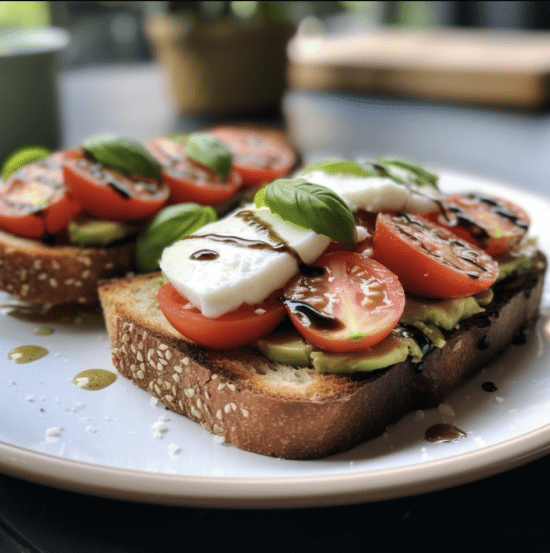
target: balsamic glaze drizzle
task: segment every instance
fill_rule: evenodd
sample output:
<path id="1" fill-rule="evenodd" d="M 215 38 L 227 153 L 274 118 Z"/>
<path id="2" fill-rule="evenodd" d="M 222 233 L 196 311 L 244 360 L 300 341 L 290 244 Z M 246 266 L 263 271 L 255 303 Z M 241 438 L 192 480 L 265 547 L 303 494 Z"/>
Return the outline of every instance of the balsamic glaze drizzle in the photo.
<path id="1" fill-rule="evenodd" d="M 291 300 L 283 296 L 281 296 L 278 300 L 283 302 L 285 306 L 287 306 L 291 312 L 295 314 L 297 313 L 306 317 L 309 322 L 313 325 L 320 328 L 334 330 L 343 325 L 337 317 L 318 310 L 306 302 Z"/>

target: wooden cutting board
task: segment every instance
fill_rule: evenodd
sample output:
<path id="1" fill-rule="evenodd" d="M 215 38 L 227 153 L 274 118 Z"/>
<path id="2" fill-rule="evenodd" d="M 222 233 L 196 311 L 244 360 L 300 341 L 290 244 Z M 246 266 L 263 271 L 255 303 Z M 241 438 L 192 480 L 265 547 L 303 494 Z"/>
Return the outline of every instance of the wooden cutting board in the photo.
<path id="1" fill-rule="evenodd" d="M 443 101 L 524 109 L 540 109 L 550 104 L 550 32 L 459 29 L 405 30 L 393 27 L 381 27 L 365 34 L 346 37 L 295 37 L 289 46 L 289 86 L 299 89 L 355 91 L 386 94 Z"/>

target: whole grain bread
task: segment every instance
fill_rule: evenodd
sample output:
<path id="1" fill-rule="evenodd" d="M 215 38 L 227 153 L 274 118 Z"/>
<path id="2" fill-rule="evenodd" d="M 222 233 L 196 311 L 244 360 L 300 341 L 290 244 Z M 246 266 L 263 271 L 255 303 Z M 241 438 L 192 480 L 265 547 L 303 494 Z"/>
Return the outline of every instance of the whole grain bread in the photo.
<path id="1" fill-rule="evenodd" d="M 485 365 L 531 325 L 538 315 L 546 264 L 545 255 L 538 253 L 529 273 L 503 282 L 496 286 L 494 298 L 485 311 L 461 323 L 458 329 L 445 332 L 446 344 L 442 349 L 434 348 L 424 357 L 421 370 L 411 359 L 371 373 L 344 374 L 319 374 L 311 368 L 297 368 L 272 362 L 252 348 L 219 351 L 203 348 L 181 336 L 164 317 L 154 296 L 164 278 L 157 273 L 100 284 L 99 292 L 112 347 L 113 364 L 120 373 L 164 403 L 170 409 L 188 417 L 239 448 L 261 454 L 291 459 L 313 459 L 344 451 L 381 433 L 411 410 L 437 406 L 457 384 Z"/>
<path id="2" fill-rule="evenodd" d="M 37 240 L 19 237 L 0 230 L 0 290 L 6 291 L 21 300 L 41 304 L 56 304 L 77 302 L 84 304 L 98 302 L 97 284 L 99 280 L 124 275 L 133 268 L 135 242 L 131 240 L 107 247 L 81 247 L 70 245 L 49 246 Z"/>

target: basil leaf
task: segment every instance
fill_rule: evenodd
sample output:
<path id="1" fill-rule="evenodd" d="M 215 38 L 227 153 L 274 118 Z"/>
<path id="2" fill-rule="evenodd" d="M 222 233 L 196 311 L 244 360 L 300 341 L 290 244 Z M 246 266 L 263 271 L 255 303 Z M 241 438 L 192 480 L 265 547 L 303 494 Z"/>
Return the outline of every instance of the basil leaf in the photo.
<path id="1" fill-rule="evenodd" d="M 437 186 L 438 177 L 434 174 L 414 163 L 400 158 L 386 157 L 378 161 L 382 164 L 398 167 L 406 170 L 414 175 L 414 181 L 420 185 L 429 185 L 438 190 L 438 184 Z"/>
<path id="2" fill-rule="evenodd" d="M 157 161 L 141 142 L 130 137 L 112 134 L 102 134 L 93 136 L 83 141 L 81 145 L 95 160 L 113 169 L 115 169 L 127 175 L 135 175 L 153 178 L 161 180 L 161 167 Z"/>
<path id="3" fill-rule="evenodd" d="M 26 165 L 49 156 L 52 152 L 48 149 L 40 146 L 33 146 L 22 148 L 17 150 L 7 158 L 2 166 L 1 173 L 1 177 L 5 180 L 10 175 L 22 167 Z"/>
<path id="4" fill-rule="evenodd" d="M 170 139 L 177 142 L 181 142 L 183 143 L 187 140 L 188 136 L 188 134 L 184 133 L 175 133 L 169 136 Z"/>
<path id="5" fill-rule="evenodd" d="M 223 142 L 206 133 L 192 133 L 187 137 L 186 148 L 186 155 L 190 158 L 214 170 L 223 182 L 231 170 L 232 162 L 232 156 L 231 152 Z"/>
<path id="6" fill-rule="evenodd" d="M 352 212 L 342 198 L 330 189 L 321 185 L 313 184 L 302 178 L 295 179 L 279 179 L 259 190 L 255 198 L 256 207 L 267 206 L 270 210 L 286 220 L 329 237 L 334 241 L 341 243 L 350 249 L 355 248 L 357 241 L 356 228 Z"/>
<path id="7" fill-rule="evenodd" d="M 192 203 L 183 203 L 166 207 L 160 211 L 146 229 L 138 238 L 136 244 L 136 261 L 139 269 L 143 272 L 151 272 L 159 269 L 159 262 L 163 249 L 171 245 L 175 242 L 194 232 L 208 223 L 216 221 L 217 215 L 213 208 Z"/>
<path id="8" fill-rule="evenodd" d="M 407 182 L 400 176 L 393 171 L 391 166 L 382 162 L 365 162 L 362 166 L 371 168 L 376 176 L 382 177 L 389 178 L 398 184 L 406 186 Z"/>
<path id="9" fill-rule="evenodd" d="M 366 168 L 351 160 L 335 158 L 336 159 L 328 159 L 320 160 L 309 165 L 300 172 L 301 176 L 314 171 L 322 171 L 328 173 L 332 173 L 352 175 L 356 175 L 366 177 L 371 176 L 375 173 L 366 169 Z"/>

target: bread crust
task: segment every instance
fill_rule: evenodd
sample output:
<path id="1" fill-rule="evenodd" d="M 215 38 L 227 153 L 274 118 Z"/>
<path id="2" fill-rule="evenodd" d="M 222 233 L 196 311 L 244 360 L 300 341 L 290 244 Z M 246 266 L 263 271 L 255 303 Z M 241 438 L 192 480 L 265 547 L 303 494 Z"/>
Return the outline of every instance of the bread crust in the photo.
<path id="1" fill-rule="evenodd" d="M 250 348 L 220 351 L 202 348 L 179 335 L 164 318 L 153 296 L 163 278 L 157 273 L 101 284 L 99 292 L 112 347 L 113 364 L 120 373 L 164 403 L 169 409 L 195 420 L 205 428 L 244 450 L 289 459 L 314 459 L 345 451 L 380 434 L 411 410 L 437 406 L 455 386 L 486 364 L 512 342 L 516 333 L 524 330 L 537 319 L 547 260 L 539 252 L 529 274 L 521 278 L 506 282 L 496 288 L 494 300 L 485 311 L 462 323 L 459 328 L 445 333 L 446 343 L 442 349 L 435 348 L 424 357 L 421 370 L 411 359 L 384 369 L 353 375 L 318 374 L 312 369 L 297 369 L 269 362 L 262 354 Z"/>
<path id="2" fill-rule="evenodd" d="M 124 275 L 133 268 L 135 241 L 130 241 L 107 247 L 81 247 L 69 245 L 57 246 L 49 246 L 39 241 L 20 237 L 0 230 L 0 289 L 8 292 L 20 300 L 42 304 L 56 304 L 77 302 L 83 304 L 98 303 L 97 285 L 99 280 Z"/>

